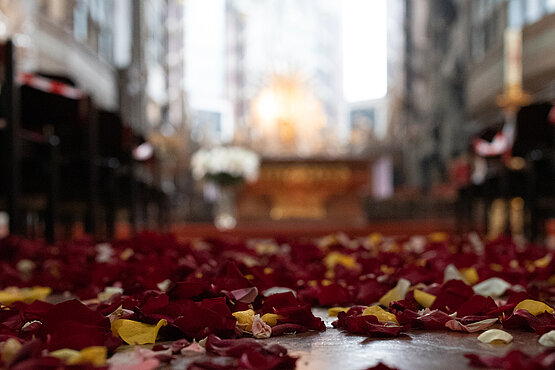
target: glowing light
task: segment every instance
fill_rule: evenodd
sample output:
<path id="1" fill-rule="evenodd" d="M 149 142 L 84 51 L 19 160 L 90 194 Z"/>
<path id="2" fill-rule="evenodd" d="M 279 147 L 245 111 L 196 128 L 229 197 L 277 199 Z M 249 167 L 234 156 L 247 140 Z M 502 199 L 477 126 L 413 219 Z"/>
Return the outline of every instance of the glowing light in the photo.
<path id="1" fill-rule="evenodd" d="M 260 94 L 258 103 L 256 108 L 259 116 L 262 120 L 267 121 L 275 120 L 278 115 L 278 103 L 275 96 L 272 91 L 264 91 Z"/>
<path id="2" fill-rule="evenodd" d="M 322 131 L 326 126 L 327 120 L 321 103 L 314 95 L 303 76 L 297 73 L 292 73 L 287 75 L 272 74 L 269 82 L 259 93 L 252 103 L 253 120 L 256 139 L 256 144 L 263 153 L 271 155 L 312 155 L 323 148 Z"/>

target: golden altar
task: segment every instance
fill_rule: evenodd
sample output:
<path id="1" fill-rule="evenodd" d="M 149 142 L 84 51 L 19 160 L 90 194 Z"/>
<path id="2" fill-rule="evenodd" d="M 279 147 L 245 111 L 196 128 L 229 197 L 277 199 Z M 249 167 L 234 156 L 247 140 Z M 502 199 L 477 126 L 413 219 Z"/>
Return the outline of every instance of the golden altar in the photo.
<path id="1" fill-rule="evenodd" d="M 237 206 L 239 222 L 244 221 L 287 220 L 314 220 L 337 221 L 356 224 L 364 223 L 364 213 L 361 207 L 361 195 L 368 192 L 370 181 L 370 162 L 366 160 L 299 159 L 293 160 L 267 159 L 262 161 L 259 178 L 257 182 L 246 185 L 239 194 Z"/>

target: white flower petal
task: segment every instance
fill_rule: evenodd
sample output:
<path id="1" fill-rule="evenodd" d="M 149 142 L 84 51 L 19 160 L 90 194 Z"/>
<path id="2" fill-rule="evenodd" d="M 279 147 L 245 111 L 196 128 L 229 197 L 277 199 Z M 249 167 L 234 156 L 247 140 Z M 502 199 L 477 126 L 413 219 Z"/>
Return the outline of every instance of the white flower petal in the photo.
<path id="1" fill-rule="evenodd" d="M 476 294 L 484 296 L 499 297 L 503 295 L 511 286 L 511 284 L 502 279 L 495 277 L 488 279 L 483 281 L 473 286 L 473 289 Z"/>
<path id="2" fill-rule="evenodd" d="M 491 329 L 484 332 L 478 336 L 478 340 L 483 343 L 492 343 L 497 342 L 510 343 L 513 339 L 512 335 L 502 330 L 498 329 Z"/>
<path id="3" fill-rule="evenodd" d="M 555 347 L 555 330 L 552 330 L 542 335 L 539 340 L 539 343 L 544 346 L 549 347 Z"/>

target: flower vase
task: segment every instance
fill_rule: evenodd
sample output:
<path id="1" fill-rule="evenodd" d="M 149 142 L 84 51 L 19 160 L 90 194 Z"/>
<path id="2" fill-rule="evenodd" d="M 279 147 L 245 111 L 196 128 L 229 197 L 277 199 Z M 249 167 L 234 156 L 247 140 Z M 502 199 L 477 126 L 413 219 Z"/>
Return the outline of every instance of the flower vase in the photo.
<path id="1" fill-rule="evenodd" d="M 236 212 L 236 205 L 235 201 L 236 195 L 236 187 L 231 185 L 222 185 L 217 187 L 217 192 L 214 204 L 214 225 L 220 230 L 227 230 L 232 229 L 237 225 Z"/>

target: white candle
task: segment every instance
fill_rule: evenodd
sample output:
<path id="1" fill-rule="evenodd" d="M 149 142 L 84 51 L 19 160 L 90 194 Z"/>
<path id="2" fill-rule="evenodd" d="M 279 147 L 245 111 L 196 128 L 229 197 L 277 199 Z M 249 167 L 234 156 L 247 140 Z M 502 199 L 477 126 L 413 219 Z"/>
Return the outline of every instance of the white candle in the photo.
<path id="1" fill-rule="evenodd" d="M 521 86 L 522 80 L 522 33 L 520 28 L 512 28 L 505 30 L 504 39 L 504 81 L 507 88 L 511 86 Z"/>

